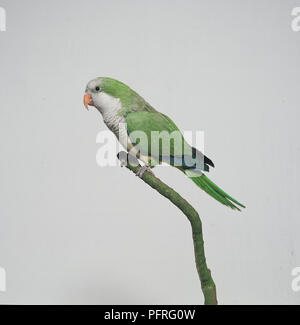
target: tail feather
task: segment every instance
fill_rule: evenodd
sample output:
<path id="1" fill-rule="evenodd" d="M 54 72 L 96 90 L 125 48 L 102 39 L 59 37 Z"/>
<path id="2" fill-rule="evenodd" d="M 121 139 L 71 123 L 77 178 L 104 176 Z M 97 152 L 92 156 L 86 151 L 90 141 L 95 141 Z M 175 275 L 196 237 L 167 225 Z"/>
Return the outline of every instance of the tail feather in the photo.
<path id="1" fill-rule="evenodd" d="M 233 198 L 221 189 L 215 184 L 207 177 L 203 173 L 200 175 L 197 173 L 190 170 L 186 170 L 185 173 L 193 182 L 208 194 L 224 205 L 229 207 L 235 210 L 241 211 L 239 207 L 245 208 L 245 206 Z"/>

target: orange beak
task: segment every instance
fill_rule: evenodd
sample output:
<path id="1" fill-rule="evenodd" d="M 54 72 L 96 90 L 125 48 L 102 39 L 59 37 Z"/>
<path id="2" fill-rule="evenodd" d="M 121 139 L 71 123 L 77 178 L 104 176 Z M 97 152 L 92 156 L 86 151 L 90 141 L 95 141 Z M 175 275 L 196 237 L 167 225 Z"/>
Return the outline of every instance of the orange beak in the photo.
<path id="1" fill-rule="evenodd" d="M 88 110 L 88 106 L 94 106 L 94 104 L 92 100 L 92 98 L 90 94 L 86 93 L 84 96 L 84 105 L 87 110 Z"/>

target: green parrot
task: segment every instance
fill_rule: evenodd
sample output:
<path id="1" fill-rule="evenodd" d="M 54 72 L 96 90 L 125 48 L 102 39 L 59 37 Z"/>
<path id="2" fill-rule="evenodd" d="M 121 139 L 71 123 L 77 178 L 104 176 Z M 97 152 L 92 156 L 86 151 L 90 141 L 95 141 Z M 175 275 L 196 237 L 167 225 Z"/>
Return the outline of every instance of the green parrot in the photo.
<path id="1" fill-rule="evenodd" d="M 240 210 L 239 206 L 245 208 L 245 206 L 230 196 L 210 180 L 203 172 L 209 172 L 209 166 L 214 167 L 213 162 L 198 150 L 189 145 L 176 125 L 169 117 L 159 112 L 155 109 L 133 90 L 128 86 L 117 80 L 105 77 L 100 77 L 90 81 L 87 85 L 84 100 L 84 107 L 93 106 L 102 114 L 104 122 L 107 126 L 116 136 L 121 144 L 128 153 L 133 154 L 146 164 L 139 171 L 137 175 L 141 178 L 146 170 L 152 172 L 151 168 L 162 163 L 167 163 L 183 172 L 187 176 L 199 187 L 212 197 L 221 203 L 235 210 Z M 146 136 L 146 141 L 141 141 L 141 138 L 135 136 L 139 132 Z M 120 125 L 127 125 L 121 129 Z M 176 136 L 167 138 L 171 134 Z"/>

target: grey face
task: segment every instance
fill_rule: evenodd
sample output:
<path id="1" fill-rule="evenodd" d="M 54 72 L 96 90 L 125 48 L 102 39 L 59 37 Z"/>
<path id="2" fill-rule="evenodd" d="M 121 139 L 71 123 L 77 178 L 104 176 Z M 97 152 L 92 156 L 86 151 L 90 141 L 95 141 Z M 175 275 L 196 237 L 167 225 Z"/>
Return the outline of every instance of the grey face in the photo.
<path id="1" fill-rule="evenodd" d="M 99 92 L 102 90 L 101 87 L 101 78 L 97 78 L 92 80 L 87 84 L 86 91 L 86 92 L 91 94 Z"/>

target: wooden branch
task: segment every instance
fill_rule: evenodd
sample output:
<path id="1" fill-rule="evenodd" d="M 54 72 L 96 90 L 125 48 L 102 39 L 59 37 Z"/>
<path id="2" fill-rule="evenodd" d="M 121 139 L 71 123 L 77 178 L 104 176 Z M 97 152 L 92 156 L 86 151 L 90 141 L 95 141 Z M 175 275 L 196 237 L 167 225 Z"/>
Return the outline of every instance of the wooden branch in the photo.
<path id="1" fill-rule="evenodd" d="M 207 266 L 204 249 L 204 245 L 201 220 L 196 210 L 183 198 L 175 191 L 151 173 L 147 171 L 142 175 L 142 180 L 169 200 L 183 212 L 191 223 L 194 247 L 195 259 L 197 269 L 200 280 L 203 293 L 205 300 L 205 305 L 217 305 L 216 287 L 211 275 L 211 273 Z M 122 162 L 120 163 L 136 174 L 140 170 L 141 166 L 136 158 L 128 155 L 124 150 L 118 154 L 118 159 Z"/>

